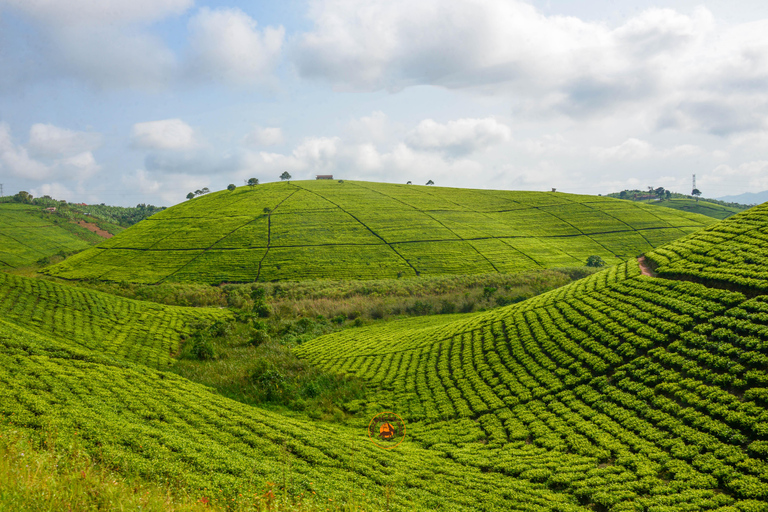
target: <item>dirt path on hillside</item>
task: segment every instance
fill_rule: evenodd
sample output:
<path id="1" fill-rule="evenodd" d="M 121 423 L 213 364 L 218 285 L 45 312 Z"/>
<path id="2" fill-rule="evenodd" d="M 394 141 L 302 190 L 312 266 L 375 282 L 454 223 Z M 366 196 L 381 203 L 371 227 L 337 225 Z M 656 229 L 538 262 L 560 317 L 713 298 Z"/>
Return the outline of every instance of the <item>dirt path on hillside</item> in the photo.
<path id="1" fill-rule="evenodd" d="M 104 238 L 112 238 L 114 235 L 104 230 L 100 229 L 97 225 L 93 223 L 89 223 L 81 220 L 76 224 L 87 229 L 100 236 Z"/>
<path id="2" fill-rule="evenodd" d="M 651 267 L 650 263 L 646 260 L 645 256 L 642 256 L 637 259 L 642 275 L 653 277 L 656 277 L 656 274 Z"/>

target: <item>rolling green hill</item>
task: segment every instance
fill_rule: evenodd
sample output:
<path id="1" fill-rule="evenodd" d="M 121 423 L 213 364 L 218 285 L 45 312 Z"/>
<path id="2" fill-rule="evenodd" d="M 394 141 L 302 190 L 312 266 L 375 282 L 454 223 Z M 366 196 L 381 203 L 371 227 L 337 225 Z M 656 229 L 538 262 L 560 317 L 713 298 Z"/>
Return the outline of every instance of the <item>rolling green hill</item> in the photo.
<path id="1" fill-rule="evenodd" d="M 484 471 L 545 484 L 575 497 L 579 503 L 603 510 L 768 510 L 768 300 L 764 262 L 767 256 L 768 208 L 765 204 L 654 251 L 648 257 L 660 264 L 659 275 L 700 279 L 705 284 L 642 276 L 634 260 L 516 305 L 426 327 L 411 319 L 376 327 L 336 333 L 312 340 L 299 349 L 299 354 L 323 369 L 362 377 L 380 390 L 367 407 L 369 413 L 383 408 L 398 411 L 410 419 L 414 439 L 449 458 Z M 732 284 L 741 291 L 704 286 Z"/>
<path id="2" fill-rule="evenodd" d="M 673 198 L 671 199 L 651 202 L 650 205 L 661 206 L 687 212 L 700 214 L 721 220 L 729 217 L 744 210 L 744 208 L 740 208 L 703 200 L 696 201 L 695 199 L 681 198 Z"/>
<path id="3" fill-rule="evenodd" d="M 494 191 L 354 182 L 301 181 L 274 183 L 210 193 L 157 213 L 115 237 L 46 270 L 51 275 L 69 279 L 94 279 L 143 283 L 182 281 L 210 283 L 318 279 L 361 279 L 443 274 L 511 273 L 534 268 L 583 265 L 589 255 L 599 255 L 611 265 L 712 224 L 713 218 L 601 197 L 551 193 Z"/>
<path id="4" fill-rule="evenodd" d="M 173 361 L 172 354 L 178 352 L 182 338 L 188 335 L 190 331 L 187 325 L 196 321 L 225 319 L 231 316 L 227 311 L 210 308 L 188 308 L 162 305 L 119 297 L 105 293 L 55 283 L 48 281 L 0 273 L 0 314 L 5 321 L 16 324 L 25 330 L 65 340 L 70 344 L 93 349 L 98 353 L 114 355 L 126 360 L 158 368 L 165 368 Z"/>
<path id="5" fill-rule="evenodd" d="M 157 346 L 158 337 L 148 332 L 129 336 L 134 351 L 109 349 L 124 330 L 89 327 L 109 318 L 118 323 L 121 299 L 50 283 L 10 276 L 3 281 L 5 314 L 0 323 L 0 426 L 24 431 L 63 446 L 77 446 L 104 466 L 156 482 L 181 486 L 193 495 L 241 510 L 268 503 L 269 493 L 308 510 L 335 506 L 371 510 L 695 511 L 743 512 L 768 510 L 768 298 L 759 282 L 767 280 L 760 263 L 767 257 L 768 207 L 761 205 L 647 254 L 662 277 L 643 276 L 635 259 L 520 303 L 480 313 L 399 320 L 375 326 L 347 329 L 306 342 L 296 352 L 321 369 L 363 378 L 371 388 L 366 399 L 347 405 L 362 412 L 350 424 L 337 424 L 284 415 L 232 401 L 176 375 L 136 363 L 153 359 L 133 356 Z M 367 422 L 374 413 L 396 410 L 407 421 L 407 441 L 386 452 L 368 441 Z M 170 311 L 161 306 L 128 314 L 129 323 L 154 325 Z M 179 330 L 173 321 L 164 329 Z"/>
<path id="6" fill-rule="evenodd" d="M 56 222 L 44 213 L 42 207 L 12 203 L 0 203 L 0 271 L 31 265 L 39 260 L 61 252 L 68 253 L 79 251 L 88 248 L 103 239 L 84 228 L 71 224 L 63 225 Z"/>

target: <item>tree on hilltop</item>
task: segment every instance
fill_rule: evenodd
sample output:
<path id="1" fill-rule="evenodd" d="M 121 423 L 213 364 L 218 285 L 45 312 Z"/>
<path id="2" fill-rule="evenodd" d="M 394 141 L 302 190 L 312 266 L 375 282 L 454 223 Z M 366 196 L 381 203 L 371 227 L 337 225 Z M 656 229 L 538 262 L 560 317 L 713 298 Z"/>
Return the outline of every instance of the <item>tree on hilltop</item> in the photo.
<path id="1" fill-rule="evenodd" d="M 236 188 L 237 187 L 233 184 L 229 184 L 227 187 L 227 190 L 232 191 L 234 191 Z"/>
<path id="2" fill-rule="evenodd" d="M 280 178 L 282 181 L 289 180 L 291 179 L 291 175 L 286 171 L 284 171 L 280 176 Z"/>
<path id="3" fill-rule="evenodd" d="M 691 194 L 696 197 L 696 202 L 698 202 L 698 199 L 701 194 L 701 191 L 698 189 L 693 189 Z"/>
<path id="4" fill-rule="evenodd" d="M 195 197 L 195 193 L 191 192 L 189 192 L 186 197 L 189 200 Z"/>
<path id="5" fill-rule="evenodd" d="M 251 178 L 247 180 L 247 184 L 248 186 L 253 187 L 259 184 L 259 180 L 256 178 Z"/>
<path id="6" fill-rule="evenodd" d="M 25 191 L 19 191 L 14 197 L 13 195 L 13 199 L 15 202 L 26 203 L 32 203 L 33 197 L 31 194 Z"/>
<path id="7" fill-rule="evenodd" d="M 434 185 L 434 183 L 431 179 L 425 184 L 428 185 Z"/>

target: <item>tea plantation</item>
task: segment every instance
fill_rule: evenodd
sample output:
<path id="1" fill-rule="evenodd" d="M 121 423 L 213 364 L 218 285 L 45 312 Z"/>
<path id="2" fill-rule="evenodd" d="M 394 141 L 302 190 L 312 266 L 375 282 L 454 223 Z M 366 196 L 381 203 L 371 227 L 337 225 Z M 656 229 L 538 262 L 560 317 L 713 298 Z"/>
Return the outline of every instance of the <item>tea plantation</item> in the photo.
<path id="1" fill-rule="evenodd" d="M 39 438 L 42 445 L 82 451 L 104 467 L 182 489 L 202 501 L 236 510 L 278 510 L 283 501 L 298 509 L 596 511 L 768 511 L 768 274 L 768 203 L 646 252 L 658 276 L 643 276 L 634 258 L 565 286 L 512 305 L 474 314 L 418 317 L 341 330 L 304 343 L 295 351 L 307 362 L 327 372 L 354 375 L 369 385 L 367 397 L 345 405 L 358 414 L 348 423 L 335 423 L 249 406 L 218 395 L 211 389 L 164 371 L 192 320 L 227 318 L 225 310 L 160 306 L 51 282 L 0 274 L 0 434 L 16 429 Z M 368 440 L 367 420 L 381 411 L 395 411 L 407 421 L 407 439 L 394 450 L 382 450 Z M 415 222 L 393 226 L 387 236 L 404 238 Z M 571 196 L 539 195 L 572 201 L 561 208 L 588 208 Z M 284 182 L 285 199 L 306 190 Z M 181 205 L 179 211 L 196 208 L 206 196 Z M 263 189 L 238 192 L 248 201 Z M 138 253 L 132 249 L 105 248 L 96 251 Z M 622 208 L 638 206 L 618 201 L 604 201 Z M 439 200 L 439 188 L 425 191 Z M 89 258 L 81 258 L 82 269 L 89 268 Z M 337 236 L 358 236 L 350 229 Z M 173 207 L 157 216 L 175 215 Z M 183 232 L 184 220 L 172 219 Z"/>
<path id="2" fill-rule="evenodd" d="M 48 281 L 0 273 L 0 317 L 7 322 L 15 324 L 25 330 L 65 340 L 71 345 L 77 345 L 93 349 L 99 353 L 114 355 L 126 360 L 159 368 L 166 367 L 173 361 L 171 354 L 178 351 L 183 337 L 189 334 L 188 324 L 195 321 L 225 319 L 232 316 L 224 310 L 208 308 L 187 308 L 162 305 L 118 297 L 110 294 L 55 283 Z"/>
<path id="3" fill-rule="evenodd" d="M 418 330 L 414 319 L 385 326 L 337 333 L 313 340 L 300 348 L 300 355 L 325 368 L 362 377 L 381 390 L 368 410 L 393 409 L 409 418 L 414 439 L 451 460 L 492 473 L 538 483 L 573 496 L 577 503 L 604 510 L 768 510 L 768 300 L 764 262 L 768 256 L 768 204 L 735 216 L 708 229 L 656 250 L 651 256 L 662 276 L 696 278 L 705 284 L 641 276 L 634 260 L 516 305 Z M 738 286 L 738 291 L 705 286 L 724 283 Z"/>
<path id="4" fill-rule="evenodd" d="M 717 222 L 710 217 L 608 198 L 557 193 L 475 190 L 360 182 L 297 181 L 265 184 L 206 194 L 153 215 L 115 237 L 45 270 L 52 275 L 68 279 L 95 279 L 120 282 L 153 283 L 177 281 L 211 283 L 319 279 L 370 279 L 421 275 L 507 273 L 545 267 L 582 266 L 589 255 L 598 255 L 612 265 Z"/>
<path id="5" fill-rule="evenodd" d="M 30 265 L 43 258 L 51 256 L 60 252 L 68 253 L 83 250 L 94 244 L 92 239 L 98 237 L 87 230 L 74 225 L 69 225 L 65 227 L 56 223 L 50 218 L 46 218 L 41 207 L 11 203 L 0 203 L 0 271 Z"/>

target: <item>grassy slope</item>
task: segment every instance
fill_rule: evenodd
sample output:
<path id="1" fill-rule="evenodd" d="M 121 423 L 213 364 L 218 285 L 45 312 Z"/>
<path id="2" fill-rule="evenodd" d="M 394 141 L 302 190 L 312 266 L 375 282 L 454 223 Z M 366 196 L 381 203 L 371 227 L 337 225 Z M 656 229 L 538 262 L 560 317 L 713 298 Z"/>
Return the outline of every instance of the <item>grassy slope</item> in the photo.
<path id="1" fill-rule="evenodd" d="M 201 282 L 295 280 L 325 278 L 365 279 L 416 275 L 506 273 L 535 268 L 583 265 L 588 255 L 596 254 L 613 264 L 685 235 L 713 222 L 710 218 L 610 198 L 552 193 L 493 191 L 354 182 L 301 181 L 269 184 L 213 193 L 188 201 L 159 213 L 94 248 L 47 269 L 50 274 L 69 279 L 94 279 L 148 283 L 171 281 Z"/>
<path id="2" fill-rule="evenodd" d="M 0 415 L 14 428 L 64 440 L 78 439 L 86 452 L 100 464 L 149 480 L 187 489 L 191 495 L 241 504 L 253 502 L 271 483 L 277 483 L 276 494 L 290 496 L 289 500 L 322 506 L 351 501 L 368 510 L 383 510 L 385 488 L 394 487 L 393 510 L 434 510 L 444 507 L 453 510 L 499 509 L 546 510 L 559 503 L 567 510 L 582 510 L 571 497 L 545 488 L 540 484 L 493 475 L 444 459 L 440 455 L 408 441 L 392 453 L 372 446 L 363 429 L 298 420 L 254 408 L 218 396 L 207 388 L 170 374 L 126 363 L 29 332 L 0 320 Z"/>
<path id="3" fill-rule="evenodd" d="M 666 255 L 663 268 L 711 270 L 745 279 L 737 283 L 748 295 L 694 283 L 641 276 L 634 261 L 521 303 L 461 320 L 446 319 L 442 325 L 420 327 L 415 320 L 328 335 L 304 344 L 299 354 L 325 369 L 360 376 L 382 391 L 366 406 L 369 412 L 391 407 L 410 419 L 413 438 L 455 461 L 520 479 L 539 482 L 577 497 L 580 503 L 609 510 L 644 510 L 662 506 L 666 510 L 712 510 L 729 505 L 729 510 L 768 510 L 768 319 L 768 295 L 763 295 L 768 275 L 758 267 L 768 255 L 764 232 L 768 230 L 768 206 L 755 208 L 653 253 Z"/>
<path id="4" fill-rule="evenodd" d="M 230 314 L 224 310 L 207 308 L 187 308 L 162 305 L 123 298 L 104 293 L 46 281 L 0 273 L 0 317 L 29 331 L 66 340 L 70 343 L 93 349 L 102 353 L 115 355 L 127 360 L 159 368 L 166 367 L 173 361 L 171 354 L 179 350 L 182 337 L 189 333 L 188 324 L 201 319 L 211 320 L 228 318 Z"/>
<path id="5" fill-rule="evenodd" d="M 678 198 L 674 198 L 669 200 L 653 201 L 648 204 L 670 208 L 686 212 L 700 214 L 721 220 L 729 217 L 744 210 L 736 207 L 723 205 L 703 200 L 696 201 L 695 199 Z"/>
<path id="6" fill-rule="evenodd" d="M 46 212 L 43 206 L 6 202 L 0 204 L 0 271 L 37 265 L 50 260 L 51 257 L 80 251 L 102 242 L 104 238 L 75 223 L 80 220 L 93 223 L 96 219 L 72 212 L 62 212 L 52 213 Z M 99 227 L 113 234 L 121 232 L 123 228 L 105 221 L 98 221 Z"/>

